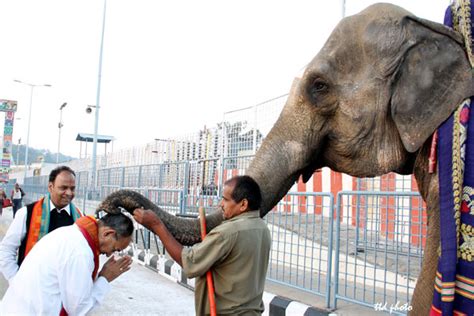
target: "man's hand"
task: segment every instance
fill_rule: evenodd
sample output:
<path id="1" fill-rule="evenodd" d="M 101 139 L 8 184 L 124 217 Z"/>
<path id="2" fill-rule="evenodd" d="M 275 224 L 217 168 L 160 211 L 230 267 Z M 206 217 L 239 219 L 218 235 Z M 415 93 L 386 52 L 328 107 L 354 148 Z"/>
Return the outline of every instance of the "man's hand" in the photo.
<path id="1" fill-rule="evenodd" d="M 182 262 L 181 255 L 183 247 L 174 237 L 168 230 L 164 223 L 161 220 L 153 211 L 139 208 L 134 210 L 133 215 L 134 219 L 139 223 L 144 226 L 158 236 L 165 247 L 169 254 L 178 264 L 182 266 Z"/>
<path id="2" fill-rule="evenodd" d="M 129 256 L 125 256 L 120 258 L 116 260 L 114 256 L 112 255 L 109 260 L 105 263 L 100 272 L 99 275 L 105 277 L 109 283 L 125 272 L 129 270 L 133 259 Z"/>
<path id="3" fill-rule="evenodd" d="M 133 215 L 134 219 L 139 223 L 144 226 L 148 229 L 153 231 L 153 226 L 158 225 L 162 223 L 158 216 L 152 211 L 150 210 L 146 210 L 139 208 L 138 208 L 134 210 Z"/>

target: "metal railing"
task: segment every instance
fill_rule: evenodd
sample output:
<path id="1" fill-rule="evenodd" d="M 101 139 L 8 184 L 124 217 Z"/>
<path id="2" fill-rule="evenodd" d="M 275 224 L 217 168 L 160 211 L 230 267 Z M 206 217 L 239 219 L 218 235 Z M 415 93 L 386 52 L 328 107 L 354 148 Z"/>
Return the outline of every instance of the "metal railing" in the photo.
<path id="1" fill-rule="evenodd" d="M 426 210 L 419 194 L 413 192 L 340 191 L 335 204 L 332 193 L 288 193 L 265 218 L 272 235 L 272 247 L 267 276 L 269 280 L 302 290 L 323 297 L 328 308 L 336 308 L 338 299 L 370 307 L 378 303 L 401 304 L 409 303 L 420 269 L 426 233 Z M 201 189 L 183 187 L 174 189 L 142 186 L 140 182 L 130 182 L 140 186 L 123 186 L 115 184 L 104 184 L 97 190 L 93 192 L 84 187 L 77 190 L 76 204 L 82 207 L 86 214 L 92 214 L 100 201 L 109 194 L 119 189 L 129 189 L 139 192 L 166 211 L 177 216 L 196 216 L 199 205 L 210 209 L 218 204 L 222 182 L 233 174 L 228 173 L 216 187 Z M 163 246 L 157 237 L 141 227 L 136 231 L 134 247 L 145 256 L 166 256 Z M 23 185 L 31 201 L 47 193 L 47 187 L 37 179 L 34 183 Z M 123 169 L 115 173 L 124 175 L 128 172 Z M 184 163 L 184 169 L 189 170 Z"/>
<path id="2" fill-rule="evenodd" d="M 333 225 L 333 217 L 322 214 L 332 214 L 333 197 L 331 193 L 289 193 L 265 218 L 272 235 L 272 247 L 267 278 L 275 282 L 291 286 L 326 298 L 326 306 L 330 308 L 330 293 L 332 269 Z M 298 212 L 304 208 L 306 212 Z"/>
<path id="3" fill-rule="evenodd" d="M 390 306 L 409 304 L 421 267 L 423 249 L 426 233 L 426 218 L 421 197 L 417 192 L 381 192 L 343 191 L 338 193 L 336 207 L 336 217 L 335 250 L 334 295 L 332 306 L 336 308 L 338 299 L 372 307 L 379 303 L 381 307 L 386 303 Z"/>

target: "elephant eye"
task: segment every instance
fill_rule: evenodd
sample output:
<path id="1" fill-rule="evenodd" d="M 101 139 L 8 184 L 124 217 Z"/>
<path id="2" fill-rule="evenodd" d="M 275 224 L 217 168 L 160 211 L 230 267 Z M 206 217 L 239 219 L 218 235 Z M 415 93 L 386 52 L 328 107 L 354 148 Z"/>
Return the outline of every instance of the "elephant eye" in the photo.
<path id="1" fill-rule="evenodd" d="M 322 94 L 327 92 L 328 88 L 328 84 L 320 79 L 315 79 L 309 87 L 308 92 L 309 96 L 314 100 L 315 100 Z"/>

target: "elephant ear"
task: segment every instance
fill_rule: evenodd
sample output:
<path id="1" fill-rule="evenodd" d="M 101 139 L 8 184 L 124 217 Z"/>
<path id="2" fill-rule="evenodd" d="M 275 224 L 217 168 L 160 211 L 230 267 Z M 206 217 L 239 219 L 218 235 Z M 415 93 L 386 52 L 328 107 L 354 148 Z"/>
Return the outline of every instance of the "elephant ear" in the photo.
<path id="1" fill-rule="evenodd" d="M 443 25 L 411 16 L 405 16 L 402 21 L 405 44 L 399 56 L 399 65 L 392 84 L 391 114 L 399 132 L 406 151 L 413 152 L 418 150 L 437 128 L 441 123 L 445 121 L 462 101 L 474 94 L 474 87 L 471 68 L 464 50 L 461 36 Z"/>

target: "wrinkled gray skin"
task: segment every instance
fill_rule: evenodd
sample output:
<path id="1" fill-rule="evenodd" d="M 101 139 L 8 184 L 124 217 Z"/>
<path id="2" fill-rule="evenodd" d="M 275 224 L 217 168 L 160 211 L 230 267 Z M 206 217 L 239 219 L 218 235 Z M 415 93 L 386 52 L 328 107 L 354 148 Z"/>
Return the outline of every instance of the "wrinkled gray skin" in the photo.
<path id="1" fill-rule="evenodd" d="M 401 174 L 414 173 L 422 196 L 427 204 L 428 226 L 427 239 L 421 272 L 412 299 L 413 315 L 428 315 L 433 293 L 433 285 L 437 261 L 437 249 L 439 245 L 439 206 L 438 175 L 428 173 L 428 159 L 432 133 L 453 111 L 462 100 L 473 95 L 473 78 L 460 35 L 439 24 L 417 18 L 401 8 L 387 4 L 376 4 L 356 15 L 343 19 L 335 29 L 322 49 L 309 64 L 300 80 L 295 80 L 288 100 L 278 120 L 263 143 L 247 172 L 261 185 L 264 203 L 261 212 L 262 217 L 283 197 L 301 174 L 306 182 L 316 169 L 326 166 L 334 170 L 358 177 L 372 177 L 394 171 Z"/>
<path id="2" fill-rule="evenodd" d="M 401 8 L 387 4 L 376 4 L 356 15 L 343 19 L 330 36 L 324 47 L 309 64 L 301 80 L 295 80 L 286 104 L 278 120 L 263 143 L 247 172 L 259 183 L 263 194 L 262 217 L 284 196 L 301 174 L 306 182 L 317 168 L 326 167 L 358 177 L 372 177 L 394 171 L 401 174 L 415 174 L 421 194 L 428 207 L 428 230 L 422 268 L 412 300 L 413 315 L 428 315 L 431 303 L 439 242 L 439 206 L 438 175 L 427 173 L 429 150 L 432 133 L 453 111 L 462 100 L 473 95 L 473 77 L 463 48 L 461 36 L 439 24 L 417 18 Z M 121 205 L 131 211 L 138 206 L 153 208 L 176 237 L 187 245 L 200 241 L 199 224 L 196 220 L 181 219 L 166 214 L 137 193 L 118 191 L 114 204 L 107 198 L 103 208 L 111 208 Z M 223 220 L 221 211 L 208 216 L 208 231 Z"/>
<path id="3" fill-rule="evenodd" d="M 166 226 L 174 237 L 182 244 L 186 246 L 192 245 L 201 241 L 200 224 L 199 219 L 177 217 L 163 210 L 141 194 L 137 192 L 129 190 L 119 190 L 109 195 L 97 208 L 97 212 L 102 211 L 110 213 L 116 213 L 121 212 L 121 207 L 132 214 L 135 209 L 140 208 L 149 209 L 156 213 Z M 206 230 L 208 232 L 223 221 L 223 215 L 222 211 L 218 210 L 206 216 Z"/>

